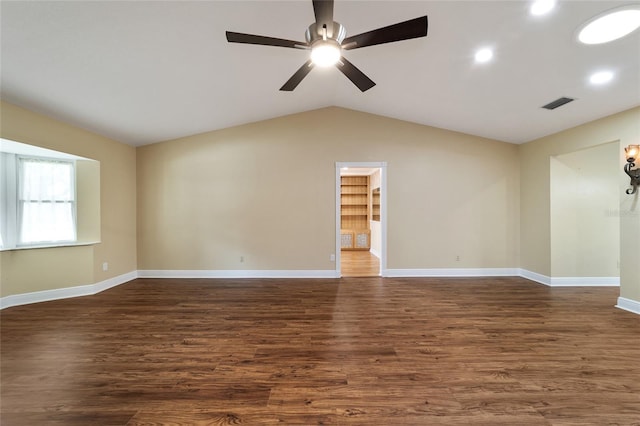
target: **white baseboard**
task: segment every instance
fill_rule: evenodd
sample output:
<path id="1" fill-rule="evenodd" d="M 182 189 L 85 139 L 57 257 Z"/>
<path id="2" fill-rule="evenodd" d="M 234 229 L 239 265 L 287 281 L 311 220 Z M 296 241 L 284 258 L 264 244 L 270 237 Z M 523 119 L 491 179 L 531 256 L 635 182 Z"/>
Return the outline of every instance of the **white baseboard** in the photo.
<path id="1" fill-rule="evenodd" d="M 620 286 L 620 277 L 551 277 L 547 276 L 523 269 L 520 269 L 519 276 L 551 287 L 563 287 L 582 286 L 589 287 L 616 286 Z"/>
<path id="2" fill-rule="evenodd" d="M 138 278 L 337 278 L 337 274 L 335 270 L 138 270 Z"/>
<path id="3" fill-rule="evenodd" d="M 480 277 L 503 276 L 518 276 L 518 268 L 432 268 L 430 269 L 387 269 L 383 272 L 383 276 L 388 277 Z"/>
<path id="4" fill-rule="evenodd" d="M 551 277 L 550 277 L 524 269 L 519 269 L 519 273 L 518 276 L 525 278 L 529 280 L 533 281 L 549 286 L 551 285 Z"/>
<path id="5" fill-rule="evenodd" d="M 127 282 L 137 278 L 137 271 L 134 271 L 118 276 L 93 284 L 41 291 L 12 295 L 7 296 L 0 298 L 0 310 L 11 307 L 34 303 L 70 298 L 97 294 L 108 289 Z"/>
<path id="6" fill-rule="evenodd" d="M 622 297 L 618 297 L 617 303 L 616 307 L 636 314 L 640 315 L 640 302 L 630 299 Z"/>
<path id="7" fill-rule="evenodd" d="M 584 286 L 620 286 L 620 281 L 619 277 L 552 277 L 550 286 L 555 287 Z"/>

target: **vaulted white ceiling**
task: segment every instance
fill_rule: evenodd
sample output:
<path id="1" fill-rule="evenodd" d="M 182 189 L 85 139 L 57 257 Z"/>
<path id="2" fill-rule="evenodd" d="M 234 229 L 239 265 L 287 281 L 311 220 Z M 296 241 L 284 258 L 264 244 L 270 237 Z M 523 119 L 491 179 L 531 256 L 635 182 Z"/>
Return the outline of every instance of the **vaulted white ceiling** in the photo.
<path id="1" fill-rule="evenodd" d="M 594 16 L 629 1 L 561 1 L 552 13 L 538 18 L 529 14 L 530 1 L 335 1 L 334 19 L 344 25 L 349 36 L 423 15 L 430 17 L 428 37 L 348 51 L 343 55 L 378 84 L 363 94 L 336 69 L 314 69 L 293 93 L 277 90 L 307 60 L 307 50 L 226 43 L 225 30 L 304 41 L 304 29 L 315 20 L 311 1 L 42 1 L 1 1 L 1 78 L 3 99 L 112 138 L 136 146 L 328 106 L 338 106 L 515 143 L 521 143 L 640 105 L 640 31 L 608 44 L 587 46 L 576 42 L 576 28 Z M 596 87 L 587 81 L 593 72 L 606 69 L 616 73 L 611 83 Z M 494 61 L 484 64 L 473 63 L 475 50 L 487 46 L 494 48 Z M 577 100 L 551 112 L 540 107 L 563 95 Z"/>

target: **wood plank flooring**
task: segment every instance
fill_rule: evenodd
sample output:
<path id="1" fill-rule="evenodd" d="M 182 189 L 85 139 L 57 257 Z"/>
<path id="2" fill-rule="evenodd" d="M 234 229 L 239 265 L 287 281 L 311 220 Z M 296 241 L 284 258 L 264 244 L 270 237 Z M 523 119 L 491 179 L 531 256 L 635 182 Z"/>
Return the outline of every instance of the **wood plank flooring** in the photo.
<path id="1" fill-rule="evenodd" d="M 356 425 L 640 425 L 640 316 L 614 308 L 618 288 L 550 288 L 519 278 L 453 279 L 412 279 L 362 278 L 333 280 L 271 280 L 139 279 L 93 296 L 15 307 L 1 311 L 0 418 L 1 425 L 229 425 L 233 424 Z"/>
<path id="2" fill-rule="evenodd" d="M 379 259 L 368 251 L 360 250 L 341 250 L 341 273 L 343 277 L 374 277 L 379 276 L 380 270 L 380 263 Z"/>

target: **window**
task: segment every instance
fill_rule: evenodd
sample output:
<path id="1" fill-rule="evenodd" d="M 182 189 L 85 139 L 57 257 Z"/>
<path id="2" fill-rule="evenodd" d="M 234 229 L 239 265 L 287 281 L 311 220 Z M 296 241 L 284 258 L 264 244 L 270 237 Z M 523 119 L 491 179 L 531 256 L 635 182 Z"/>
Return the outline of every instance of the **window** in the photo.
<path id="1" fill-rule="evenodd" d="M 76 237 L 75 224 L 75 182 L 74 163 L 69 161 L 19 157 L 19 192 L 18 203 L 19 245 L 67 241 L 75 241 Z"/>
<path id="2" fill-rule="evenodd" d="M 2 163 L 3 167 L 1 188 L 3 205 L 0 211 L 0 248 L 7 249 L 25 247 L 55 245 L 62 243 L 71 243 L 76 241 L 76 193 L 75 162 L 71 160 L 24 156 L 2 152 Z"/>

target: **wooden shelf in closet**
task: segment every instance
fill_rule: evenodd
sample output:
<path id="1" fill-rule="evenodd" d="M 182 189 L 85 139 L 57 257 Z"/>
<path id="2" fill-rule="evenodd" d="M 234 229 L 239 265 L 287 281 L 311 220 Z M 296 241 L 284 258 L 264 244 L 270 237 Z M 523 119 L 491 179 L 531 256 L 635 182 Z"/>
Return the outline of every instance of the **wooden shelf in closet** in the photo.
<path id="1" fill-rule="evenodd" d="M 371 218 L 371 214 L 369 190 L 369 176 L 341 176 L 341 248 L 344 250 L 369 250 L 370 246 L 370 238 L 369 221 Z"/>
<path id="2" fill-rule="evenodd" d="M 375 221 L 380 221 L 380 188 L 376 188 L 372 190 L 372 220 Z"/>

